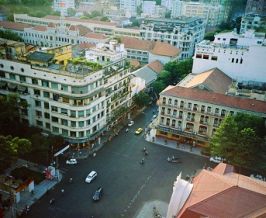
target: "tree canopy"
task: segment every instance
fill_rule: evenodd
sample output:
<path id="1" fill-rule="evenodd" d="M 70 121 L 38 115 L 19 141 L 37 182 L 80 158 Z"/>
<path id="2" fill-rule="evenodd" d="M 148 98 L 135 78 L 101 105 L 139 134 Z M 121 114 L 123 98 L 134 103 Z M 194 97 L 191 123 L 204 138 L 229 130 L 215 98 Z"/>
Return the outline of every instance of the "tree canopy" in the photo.
<path id="1" fill-rule="evenodd" d="M 151 86 L 152 86 L 154 91 L 158 94 L 165 88 L 169 85 L 175 85 L 181 80 L 188 74 L 191 73 L 192 67 L 192 59 L 185 59 L 187 60 L 179 61 L 180 62 L 175 61 L 169 62 L 165 64 L 163 69 L 160 73 L 157 79 Z"/>
<path id="2" fill-rule="evenodd" d="M 3 38 L 16 41 L 22 41 L 22 38 L 15 33 L 12 32 L 7 30 L 0 30 L 0 38 Z"/>
<path id="3" fill-rule="evenodd" d="M 148 94 L 143 91 L 140 92 L 133 97 L 133 100 L 136 105 L 141 108 L 142 107 L 147 106 L 149 104 L 150 100 L 150 98 Z"/>
<path id="4" fill-rule="evenodd" d="M 254 115 L 244 114 L 241 113 L 233 116 L 229 115 L 224 119 L 212 138 L 209 147 L 212 155 L 222 157 L 226 159 L 228 163 L 239 167 L 256 169 L 257 170 L 266 170 L 266 148 L 265 139 L 264 139 L 266 130 L 263 119 Z"/>

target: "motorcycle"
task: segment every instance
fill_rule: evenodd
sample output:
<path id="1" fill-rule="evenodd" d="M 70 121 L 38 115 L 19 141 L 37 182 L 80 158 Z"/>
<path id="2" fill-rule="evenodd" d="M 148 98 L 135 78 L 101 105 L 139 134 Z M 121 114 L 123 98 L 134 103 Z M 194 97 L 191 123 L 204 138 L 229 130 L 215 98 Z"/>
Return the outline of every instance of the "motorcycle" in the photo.
<path id="1" fill-rule="evenodd" d="M 182 163 L 182 162 L 178 157 L 174 157 L 174 155 L 172 158 L 168 157 L 167 160 L 168 162 L 173 163 Z"/>

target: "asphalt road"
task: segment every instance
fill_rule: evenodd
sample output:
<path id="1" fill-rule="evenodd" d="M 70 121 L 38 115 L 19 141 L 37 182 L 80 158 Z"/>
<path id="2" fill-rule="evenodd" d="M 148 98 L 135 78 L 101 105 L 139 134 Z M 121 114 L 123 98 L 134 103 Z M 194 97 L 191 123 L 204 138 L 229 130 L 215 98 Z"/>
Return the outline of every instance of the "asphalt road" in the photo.
<path id="1" fill-rule="evenodd" d="M 181 171 L 184 178 L 188 174 L 192 174 L 196 169 L 200 169 L 209 161 L 205 158 L 180 151 L 149 143 L 144 140 L 143 134 L 138 136 L 134 134 L 135 129 L 139 127 L 145 128 L 152 118 L 154 108 L 149 108 L 135 119 L 135 124 L 130 129 L 128 133 L 123 131 L 100 150 L 95 158 L 91 157 L 84 160 L 79 160 L 78 165 L 66 166 L 61 166 L 66 170 L 62 181 L 52 190 L 32 206 L 31 210 L 28 217 L 36 217 L 40 218 L 45 217 L 68 218 L 89 218 L 93 215 L 94 218 L 105 218 L 134 217 L 141 208 L 145 202 L 155 200 L 169 202 L 172 191 L 173 182 Z M 96 203 L 92 201 L 92 196 L 94 192 L 99 186 L 103 186 L 104 194 L 101 200 Z M 85 178 L 91 170 L 95 170 L 98 174 L 97 178 L 90 184 L 85 183 Z M 174 155 L 183 159 L 181 164 L 167 163 L 167 157 Z M 138 163 L 144 156 L 142 149 L 145 145 L 149 154 L 145 158 L 145 162 L 143 166 Z M 51 198 L 56 199 L 53 205 L 48 204 Z M 73 177 L 73 182 L 69 183 L 69 177 Z M 64 189 L 64 193 L 61 193 L 61 189 Z"/>

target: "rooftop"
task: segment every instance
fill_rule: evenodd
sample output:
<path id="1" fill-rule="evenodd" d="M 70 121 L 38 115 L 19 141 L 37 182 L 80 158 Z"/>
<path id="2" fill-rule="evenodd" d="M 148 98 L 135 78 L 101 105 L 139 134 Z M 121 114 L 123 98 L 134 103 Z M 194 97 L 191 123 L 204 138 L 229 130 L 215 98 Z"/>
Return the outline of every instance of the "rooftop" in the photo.
<path id="1" fill-rule="evenodd" d="M 180 218 L 221 217 L 231 218 L 242 217 L 258 217 L 254 214 L 266 214 L 266 182 L 250 178 L 233 172 L 233 166 L 221 163 L 211 171 L 203 169 L 193 180 L 193 189 L 185 204 L 179 213 L 177 217 Z"/>
<path id="2" fill-rule="evenodd" d="M 157 61 L 154 61 L 148 64 L 148 67 L 152 69 L 154 72 L 159 73 L 162 71 L 163 67 L 163 65 L 160 61 L 156 60 Z"/>
<path id="3" fill-rule="evenodd" d="M 198 88 L 203 89 L 214 92 L 224 94 L 228 91 L 229 88 L 232 83 L 232 79 L 223 72 L 217 68 L 213 68 L 209 70 L 198 74 L 190 74 L 186 76 L 183 80 L 178 83 L 178 86 L 189 88 Z"/>
<path id="4" fill-rule="evenodd" d="M 34 52 L 29 54 L 27 57 L 28 60 L 33 61 L 41 62 L 45 63 L 49 62 L 54 58 L 54 54 L 45 53 L 45 52 L 36 51 Z"/>
<path id="5" fill-rule="evenodd" d="M 175 57 L 179 55 L 180 54 L 180 50 L 177 48 L 176 47 L 164 42 L 156 42 L 147 40 L 143 40 L 131 37 L 121 37 L 121 41 L 125 46 L 125 48 L 133 49 L 137 50 L 148 51 L 156 55 L 166 56 L 171 57 Z"/>
<path id="6" fill-rule="evenodd" d="M 241 97 L 228 96 L 223 94 L 206 91 L 192 88 L 188 88 L 176 86 L 169 86 L 163 91 L 161 93 L 162 96 L 169 96 L 178 97 L 191 100 L 208 103 L 216 105 L 220 105 L 232 108 L 236 108 L 242 110 L 252 111 L 260 113 L 266 113 L 266 102 L 252 99 L 240 98 Z"/>
<path id="7" fill-rule="evenodd" d="M 23 31 L 25 27 L 26 28 L 32 27 L 32 26 L 28 24 L 18 23 L 6 21 L 0 21 L 0 27 L 1 27 L 5 29 L 10 29 L 12 30 Z"/>

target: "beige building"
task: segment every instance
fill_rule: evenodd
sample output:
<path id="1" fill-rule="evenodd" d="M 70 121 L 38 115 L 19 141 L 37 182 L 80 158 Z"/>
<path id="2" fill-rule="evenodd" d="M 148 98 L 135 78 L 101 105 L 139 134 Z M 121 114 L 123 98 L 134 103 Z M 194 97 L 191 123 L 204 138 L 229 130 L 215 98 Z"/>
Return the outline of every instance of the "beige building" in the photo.
<path id="1" fill-rule="evenodd" d="M 210 138 L 215 132 L 221 122 L 227 114 L 246 113 L 253 114 L 261 117 L 266 118 L 266 102 L 252 99 L 247 99 L 233 96 L 229 96 L 222 94 L 198 89 L 175 86 L 170 86 L 160 93 L 159 106 L 159 112 L 156 136 L 174 140 L 181 143 L 187 143 L 196 146 L 206 146 L 208 143 Z"/>

